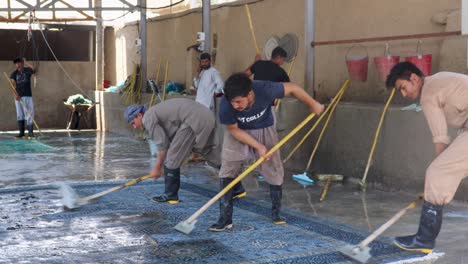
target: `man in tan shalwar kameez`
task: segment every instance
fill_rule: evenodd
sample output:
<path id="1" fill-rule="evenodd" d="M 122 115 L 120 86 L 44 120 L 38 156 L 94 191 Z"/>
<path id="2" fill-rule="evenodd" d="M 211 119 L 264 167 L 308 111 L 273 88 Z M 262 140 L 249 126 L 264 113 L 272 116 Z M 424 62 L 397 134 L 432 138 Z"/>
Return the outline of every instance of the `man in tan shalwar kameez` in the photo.
<path id="1" fill-rule="evenodd" d="M 394 243 L 402 249 L 427 253 L 431 253 L 435 246 L 435 241 L 441 228 L 443 206 L 449 203 L 453 198 L 461 180 L 468 176 L 468 76 L 463 74 L 448 72 L 442 72 L 426 77 L 415 65 L 408 62 L 403 62 L 394 66 L 387 78 L 386 84 L 389 89 L 395 87 L 404 96 L 415 100 L 419 99 L 433 136 L 433 142 L 435 147 L 436 157 L 426 171 L 424 198 L 418 232 L 414 235 L 402 237 L 396 237 Z M 448 132 L 448 126 L 460 129 L 458 135 L 452 142 Z"/>

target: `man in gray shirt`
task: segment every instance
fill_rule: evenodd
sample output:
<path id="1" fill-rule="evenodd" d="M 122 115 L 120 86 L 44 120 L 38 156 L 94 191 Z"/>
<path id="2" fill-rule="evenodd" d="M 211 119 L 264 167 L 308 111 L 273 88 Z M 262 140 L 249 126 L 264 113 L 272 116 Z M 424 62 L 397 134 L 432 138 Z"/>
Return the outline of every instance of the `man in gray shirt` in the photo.
<path id="1" fill-rule="evenodd" d="M 164 101 L 154 106 L 147 110 L 145 106 L 139 105 L 133 105 L 128 107 L 125 111 L 125 118 L 134 128 L 147 130 L 149 136 L 156 144 L 158 151 L 156 163 L 150 173 L 154 179 L 158 179 L 164 172 L 165 184 L 165 191 L 163 195 L 154 197 L 150 200 L 157 202 L 165 202 L 176 205 L 179 201 L 178 196 L 178 192 L 180 185 L 180 167 L 184 161 L 190 154 L 192 150 L 203 155 L 214 163 L 219 165 L 219 158 L 217 153 L 213 153 L 215 149 L 214 135 L 215 131 L 215 121 L 212 113 L 204 106 L 189 99 L 179 98 Z"/>
<path id="2" fill-rule="evenodd" d="M 215 120 L 211 111 L 201 104 L 190 99 L 180 98 L 175 98 L 160 103 L 147 110 L 145 106 L 141 105 L 132 105 L 126 108 L 124 115 L 127 122 L 131 124 L 133 128 L 144 129 L 148 132 L 149 136 L 155 143 L 158 150 L 156 164 L 150 173 L 154 179 L 158 179 L 164 172 L 165 186 L 165 191 L 162 195 L 153 197 L 151 200 L 155 202 L 166 202 L 171 204 L 175 204 L 179 203 L 178 192 L 180 185 L 180 166 L 188 157 L 192 151 L 201 154 L 212 164 L 216 166 L 220 166 L 220 154 L 216 152 Z"/>

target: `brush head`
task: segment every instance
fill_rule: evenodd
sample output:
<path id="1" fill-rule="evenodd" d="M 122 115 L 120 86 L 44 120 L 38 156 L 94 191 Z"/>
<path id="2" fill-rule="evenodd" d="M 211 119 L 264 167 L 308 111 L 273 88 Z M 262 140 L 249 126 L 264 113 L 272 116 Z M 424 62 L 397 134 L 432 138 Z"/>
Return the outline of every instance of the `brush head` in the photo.
<path id="1" fill-rule="evenodd" d="M 190 223 L 186 220 L 178 223 L 174 228 L 178 231 L 188 235 L 189 234 L 190 234 L 195 227 L 196 220 Z"/>
<path id="2" fill-rule="evenodd" d="M 355 260 L 361 263 L 366 263 L 371 257 L 370 252 L 370 248 L 366 247 L 361 250 L 359 246 L 348 245 L 339 249 L 340 252 L 354 260 Z"/>
<path id="3" fill-rule="evenodd" d="M 61 203 L 62 203 L 65 210 L 69 210 L 77 208 L 80 206 L 79 199 L 79 198 L 75 191 L 67 184 L 62 182 L 63 183 L 59 183 L 60 191 L 62 195 L 62 198 Z"/>
<path id="4" fill-rule="evenodd" d="M 300 184 L 305 188 L 310 185 L 312 185 L 314 184 L 314 180 L 308 177 L 307 173 L 305 172 L 301 174 L 296 174 L 292 176 L 293 180 L 294 180 Z"/>
<path id="5" fill-rule="evenodd" d="M 317 174 L 316 176 L 319 181 L 327 181 L 329 178 L 332 181 L 338 182 L 342 182 L 344 178 L 344 176 L 339 174 Z"/>

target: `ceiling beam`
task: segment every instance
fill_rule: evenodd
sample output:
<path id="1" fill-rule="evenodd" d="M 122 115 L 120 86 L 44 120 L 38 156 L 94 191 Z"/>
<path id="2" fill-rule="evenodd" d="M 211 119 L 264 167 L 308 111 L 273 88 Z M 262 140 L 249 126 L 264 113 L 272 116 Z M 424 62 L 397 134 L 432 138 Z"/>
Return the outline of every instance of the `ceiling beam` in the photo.
<path id="1" fill-rule="evenodd" d="M 91 18 L 91 19 L 94 17 L 90 16 L 84 12 L 82 11 L 76 11 L 85 17 L 87 18 Z M 70 8 L 75 8 L 75 7 L 68 3 L 62 0 L 59 1 Z"/>
<path id="2" fill-rule="evenodd" d="M 93 16 L 86 13 L 86 11 L 90 12 L 101 11 L 135 11 L 138 6 L 133 5 L 126 0 L 114 0 L 125 5 L 120 7 L 114 6 L 108 6 L 104 7 L 102 6 L 96 7 L 93 0 L 89 0 L 87 6 L 83 7 L 78 7 L 74 6 L 67 0 L 36 0 L 35 6 L 23 0 L 8 0 L 8 4 L 7 7 L 0 7 L 0 12 L 7 12 L 9 18 L 1 17 L 0 22 L 28 22 L 28 13 L 33 11 L 36 12 L 51 12 L 52 14 L 50 18 L 41 18 L 43 19 L 35 18 L 39 21 L 47 22 L 58 21 L 56 22 L 74 21 L 91 21 L 96 19 Z M 78 13 L 85 18 L 57 18 L 56 15 L 62 11 L 73 11 Z M 15 2 L 19 4 L 25 7 L 12 7 Z M 66 6 L 64 7 L 56 7 L 57 2 Z M 16 14 L 12 18 L 12 12 L 21 12 L 20 14 Z"/>

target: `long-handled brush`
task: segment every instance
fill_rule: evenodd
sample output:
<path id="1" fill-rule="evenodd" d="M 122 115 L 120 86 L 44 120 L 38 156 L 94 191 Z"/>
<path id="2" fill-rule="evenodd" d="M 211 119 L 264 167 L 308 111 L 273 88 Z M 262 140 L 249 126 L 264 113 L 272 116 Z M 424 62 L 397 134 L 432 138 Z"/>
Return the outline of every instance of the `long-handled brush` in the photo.
<path id="1" fill-rule="evenodd" d="M 290 153 L 284 160 L 283 158 L 283 163 L 286 163 L 305 141 L 308 137 L 315 129 L 320 123 L 321 121 L 326 115 L 331 108 L 331 107 L 337 99 L 344 87 L 348 85 L 349 83 L 347 80 L 340 90 L 335 96 L 330 103 L 330 104 L 315 122 L 313 126 L 310 129 L 303 137 L 301 140 Z"/>
<path id="2" fill-rule="evenodd" d="M 260 54 L 260 51 L 259 46 L 258 46 L 256 37 L 252 20 L 251 15 L 250 9 L 246 1 L 245 6 L 245 8 L 248 20 L 250 30 L 254 44 L 255 50 L 256 50 L 256 54 Z"/>
<path id="3" fill-rule="evenodd" d="M 361 187 L 361 188 L 364 192 L 366 189 L 366 180 L 369 169 L 372 162 L 372 158 L 376 147 L 380 132 L 387 110 L 394 96 L 396 90 L 394 87 L 387 101 L 383 111 L 375 134 L 373 144 L 370 151 L 367 163 L 363 177 L 360 183 Z"/>
<path id="4" fill-rule="evenodd" d="M 347 80 L 337 94 L 333 100 L 327 108 L 328 109 L 326 110 L 331 109 L 331 110 L 318 138 L 312 153 L 311 154 L 308 163 L 304 172 L 304 173 L 300 174 L 296 174 L 292 176 L 294 180 L 295 180 L 301 183 L 302 182 L 308 182 L 313 183 L 313 180 L 308 176 L 307 172 L 310 168 L 311 164 L 322 138 L 325 131 L 337 105 L 338 104 L 349 85 L 350 81 L 348 80 Z M 291 152 L 291 154 L 284 160 L 286 161 L 295 152 Z"/>
<path id="5" fill-rule="evenodd" d="M 326 182 L 322 191 L 320 197 L 319 201 L 322 202 L 324 201 L 327 194 L 330 186 L 332 182 L 341 182 L 344 180 L 344 176 L 339 174 L 319 174 L 318 173 L 317 178 L 319 181 L 326 181 Z"/>
<path id="6" fill-rule="evenodd" d="M 179 223 L 174 227 L 176 230 L 186 234 L 188 234 L 195 228 L 195 224 L 199 216 L 204 212 L 219 199 L 235 185 L 248 175 L 251 172 L 262 163 L 265 161 L 265 157 L 260 157 L 259 159 L 242 173 L 238 176 L 229 184 L 222 190 L 197 211 L 187 219 Z M 278 143 L 267 152 L 265 156 L 268 157 L 276 151 L 282 146 L 303 127 L 311 120 L 312 120 L 316 114 L 312 113 L 304 120 L 297 126 Z"/>
<path id="7" fill-rule="evenodd" d="M 109 193 L 131 186 L 140 182 L 151 178 L 151 175 L 146 175 L 130 181 L 103 191 L 83 198 L 79 198 L 73 191 L 72 189 L 66 186 L 62 185 L 61 188 L 62 193 L 66 199 L 62 200 L 66 209 L 72 209 L 77 208 L 84 204 L 85 204 L 91 200 L 101 197 Z"/>
<path id="8" fill-rule="evenodd" d="M 398 221 L 409 209 L 415 208 L 418 203 L 424 198 L 421 195 L 418 199 L 410 203 L 408 206 L 401 210 L 385 223 L 376 230 L 359 244 L 357 245 L 348 245 L 343 247 L 339 249 L 340 252 L 349 257 L 361 263 L 365 263 L 371 258 L 369 244 L 373 241 L 385 231 L 392 225 Z"/>

